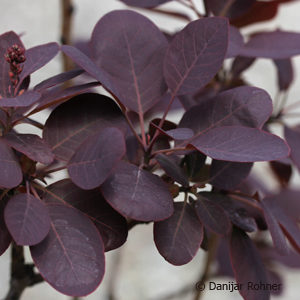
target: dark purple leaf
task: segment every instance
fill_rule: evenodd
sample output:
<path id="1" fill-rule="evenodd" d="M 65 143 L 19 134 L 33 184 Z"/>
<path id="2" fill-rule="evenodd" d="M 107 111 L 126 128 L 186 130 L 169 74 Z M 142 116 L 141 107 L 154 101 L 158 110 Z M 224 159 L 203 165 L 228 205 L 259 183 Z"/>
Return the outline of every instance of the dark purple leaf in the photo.
<path id="1" fill-rule="evenodd" d="M 27 107 L 35 103 L 40 99 L 41 95 L 39 92 L 33 91 L 27 91 L 22 94 L 18 95 L 14 97 L 8 98 L 0 98 L 0 107 Z"/>
<path id="2" fill-rule="evenodd" d="M 119 100 L 129 109 L 138 113 L 142 114 L 152 107 L 163 95 L 166 92 L 167 88 L 163 78 L 162 67 L 163 60 L 167 44 L 167 40 L 160 30 L 147 18 L 133 11 L 114 11 L 104 16 L 96 25 L 93 31 L 91 42 L 91 47 L 92 55 L 99 68 L 109 74 L 118 90 L 120 96 Z"/>
<path id="3" fill-rule="evenodd" d="M 102 184 L 101 189 L 103 196 L 114 209 L 124 216 L 135 220 L 146 221 L 159 221 L 168 218 L 173 212 L 173 200 L 171 194 L 168 189 L 166 184 L 158 176 L 153 174 L 134 165 L 122 161 L 117 167 L 112 175 Z"/>
<path id="4" fill-rule="evenodd" d="M 255 2 L 255 0 L 236 0 L 232 1 L 224 0 L 204 0 L 207 8 L 215 15 L 220 15 L 228 17 L 230 19 L 234 19 L 239 17 L 243 15 L 252 7 Z"/>
<path id="5" fill-rule="evenodd" d="M 21 183 L 23 176 L 21 168 L 15 155 L 10 147 L 1 139 L 0 140 L 0 171 L 1 169 L 0 176 L 0 187 L 9 188 L 9 189 L 17 186 Z"/>
<path id="6" fill-rule="evenodd" d="M 57 104 L 59 104 L 72 97 L 74 97 L 80 94 L 90 92 L 95 87 L 99 86 L 99 82 L 91 82 L 89 83 L 84 83 L 86 84 L 72 86 L 64 89 L 63 90 L 61 86 L 51 89 L 52 90 L 44 90 L 37 106 L 36 106 L 34 111 L 39 111 L 50 106 Z"/>
<path id="7" fill-rule="evenodd" d="M 251 288 L 249 287 L 249 283 L 253 285 L 258 285 L 263 284 L 267 285 L 269 283 L 265 268 L 263 264 L 260 256 L 258 252 L 253 243 L 246 233 L 240 230 L 241 229 L 234 228 L 231 238 L 230 243 L 230 251 L 231 261 L 237 283 L 241 285 L 241 289 L 238 290 L 245 300 L 270 300 L 270 290 L 261 288 L 257 289 Z"/>
<path id="8" fill-rule="evenodd" d="M 3 136 L 3 140 L 10 146 L 16 150 L 24 154 L 33 160 L 45 164 L 50 164 L 54 160 L 54 156 L 49 147 L 39 136 L 32 134 L 19 134 L 11 132 Z"/>
<path id="9" fill-rule="evenodd" d="M 195 207 L 196 212 L 198 217 L 202 223 L 202 224 L 218 234 L 226 236 L 230 232 L 231 226 L 229 219 L 223 208 L 217 203 L 199 195 L 196 202 Z"/>
<path id="10" fill-rule="evenodd" d="M 113 169 L 125 154 L 126 149 L 124 137 L 121 131 L 116 128 L 105 128 L 98 133 L 88 138 L 79 146 L 69 162 L 67 167 L 70 178 L 76 185 L 83 189 L 92 189 L 97 187 L 102 184 L 111 173 Z"/>
<path id="11" fill-rule="evenodd" d="M 4 219 L 4 212 L 5 206 L 7 202 L 8 198 L 7 196 L 2 197 L 3 193 L 5 193 L 5 191 L 1 190 L 0 210 L 0 256 L 6 251 L 10 244 L 12 239 L 10 234 L 6 226 Z"/>
<path id="12" fill-rule="evenodd" d="M 289 148 L 285 141 L 278 137 L 267 132 L 254 128 L 238 126 L 226 126 L 212 129 L 205 133 L 199 136 L 191 142 L 191 145 L 199 151 L 214 159 L 220 160 L 241 162 L 270 161 L 285 157 L 289 155 Z"/>
<path id="13" fill-rule="evenodd" d="M 46 122 L 43 134 L 43 138 L 51 148 L 56 157 L 61 160 L 68 161 L 72 156 L 77 148 L 85 139 L 99 131 L 101 129 L 108 127 L 116 127 L 125 130 L 127 125 L 119 108 L 114 102 L 113 100 L 103 95 L 89 93 L 77 96 L 58 106 L 51 114 Z"/>
<path id="14" fill-rule="evenodd" d="M 275 65 L 277 69 L 277 76 L 278 86 L 281 91 L 287 90 L 291 84 L 294 78 L 294 72 L 292 62 L 290 58 L 288 59 L 278 59 L 274 60 Z"/>
<path id="15" fill-rule="evenodd" d="M 201 192 L 203 193 L 199 193 L 199 196 L 217 204 L 221 206 L 227 214 L 232 223 L 245 231 L 252 232 L 257 230 L 257 226 L 254 219 L 261 217 L 261 211 L 250 206 L 245 204 L 244 202 L 240 202 L 229 197 L 225 195 L 205 192 Z"/>
<path id="16" fill-rule="evenodd" d="M 249 174 L 254 163 L 241 163 L 222 161 L 217 160 L 213 160 L 211 165 L 210 172 L 210 183 L 214 186 L 220 189 L 231 190 L 235 189 Z"/>
<path id="17" fill-rule="evenodd" d="M 52 287 L 64 294 L 72 296 L 85 296 L 95 290 L 98 286 L 103 278 L 105 265 L 104 250 L 103 243 L 98 231 L 92 222 L 84 215 L 79 211 L 73 208 L 58 204 L 49 204 L 48 207 L 51 220 L 51 229 L 48 235 L 41 243 L 30 248 L 32 257 L 36 266 L 43 277 Z"/>
<path id="18" fill-rule="evenodd" d="M 0 63 L 0 96 L 3 98 L 9 97 L 12 95 L 9 91 L 9 86 L 11 85 L 11 81 L 9 76 L 10 66 L 4 58 L 4 56 L 8 48 L 15 44 L 16 44 L 24 48 L 24 46 L 18 35 L 14 32 L 10 31 L 0 35 L 0 58 L 1 56 Z"/>
<path id="19" fill-rule="evenodd" d="M 226 58 L 231 58 L 236 56 L 239 55 L 240 51 L 241 51 L 240 49 L 244 47 L 244 41 L 243 37 L 239 31 L 238 29 L 233 26 L 230 26 L 229 29 L 229 38 L 228 47 L 226 55 Z"/>
<path id="20" fill-rule="evenodd" d="M 199 90 L 211 80 L 221 67 L 227 51 L 228 35 L 228 24 L 226 18 L 206 18 L 194 21 L 190 23 L 181 31 L 175 35 L 169 46 L 165 57 L 164 66 L 164 73 L 166 81 L 173 94 L 174 95 L 191 94 Z"/>
<path id="21" fill-rule="evenodd" d="M 281 185 L 283 187 L 287 187 L 292 176 L 292 167 L 291 163 L 284 163 L 280 161 L 271 161 L 270 163 L 270 167 L 273 172 L 273 173 Z"/>
<path id="22" fill-rule="evenodd" d="M 13 238 L 15 242 L 19 245 L 33 245 L 37 244 L 43 240 L 49 232 L 50 228 L 50 220 L 47 208 L 42 201 L 36 198 L 29 194 L 21 193 L 10 198 L 5 208 L 4 213 L 5 222 L 9 231 Z"/>
<path id="23" fill-rule="evenodd" d="M 76 69 L 70 71 L 64 72 L 49 78 L 36 85 L 34 88 L 35 91 L 38 91 L 46 89 L 65 82 L 78 76 L 84 72 L 84 71 L 80 69 Z"/>
<path id="24" fill-rule="evenodd" d="M 86 215 L 93 221 L 100 233 L 105 247 L 105 251 L 109 251 L 119 247 L 126 241 L 128 232 L 126 219 L 110 207 L 101 194 L 100 190 L 96 189 L 87 191 L 79 188 L 68 179 L 67 179 L 56 182 L 47 187 L 43 196 L 43 200 L 48 203 L 60 203 L 66 205 L 70 205 L 78 209 Z"/>
<path id="25" fill-rule="evenodd" d="M 264 32 L 255 34 L 241 50 L 239 54 L 240 56 L 255 57 L 267 58 L 278 59 L 284 59 L 300 54 L 300 34 L 295 32 L 290 32 L 277 30 L 272 32 Z M 281 46 L 284 45 L 284 47 Z"/>
<path id="26" fill-rule="evenodd" d="M 244 86 L 225 91 L 212 98 L 209 99 L 198 105 L 193 107 L 185 113 L 179 124 L 179 127 L 187 128 L 191 128 L 197 136 L 215 127 L 237 125 L 261 128 L 263 125 L 269 118 L 272 112 L 272 101 L 269 95 L 264 90 L 257 88 Z"/>
<path id="27" fill-rule="evenodd" d="M 286 126 L 284 128 L 284 132 L 285 138 L 290 147 L 291 151 L 290 153 L 290 157 L 293 162 L 298 169 L 299 171 L 300 169 L 300 131 L 299 126 L 298 126 L 294 128 L 290 128 Z"/>
<path id="28" fill-rule="evenodd" d="M 163 221 L 154 223 L 154 240 L 157 248 L 161 255 L 169 262 L 174 265 L 182 265 L 191 261 L 199 249 L 203 238 L 203 227 L 194 210 L 188 203 L 184 204 L 183 202 L 178 202 L 174 204 L 174 212 L 171 217 Z"/>
<path id="29" fill-rule="evenodd" d="M 164 3 L 171 1 L 171 0 L 137 0 L 119 0 L 130 6 L 133 6 L 145 8 L 150 8 L 155 7 Z"/>
<path id="30" fill-rule="evenodd" d="M 97 67 L 95 63 L 85 54 L 81 52 L 81 51 L 74 47 L 66 45 L 62 45 L 64 46 L 61 46 L 61 50 L 69 57 L 79 66 L 83 69 L 91 76 L 101 83 L 102 84 L 104 88 L 113 93 L 113 95 L 117 97 L 117 98 L 121 98 L 119 93 L 113 82 L 113 80 L 110 75 L 103 70 Z"/>
<path id="31" fill-rule="evenodd" d="M 263 210 L 265 219 L 273 241 L 274 245 L 278 251 L 281 255 L 287 255 L 289 252 L 287 241 L 285 237 L 281 228 L 280 227 L 278 222 L 272 212 L 268 207 L 268 203 L 266 206 L 264 201 L 261 202 L 261 203 Z"/>
<path id="32" fill-rule="evenodd" d="M 234 60 L 231 67 L 231 73 L 232 73 L 234 77 L 239 77 L 243 71 L 244 72 L 247 69 L 253 64 L 256 59 L 256 58 L 249 57 L 237 56 Z"/>
<path id="33" fill-rule="evenodd" d="M 169 130 L 165 130 L 153 123 L 151 123 L 151 127 L 152 126 L 159 130 L 160 133 L 167 136 L 172 139 L 177 140 L 186 140 L 192 138 L 194 134 L 192 130 L 188 128 L 177 128 Z"/>
<path id="34" fill-rule="evenodd" d="M 205 166 L 206 156 L 201 153 L 197 151 L 193 151 L 193 152 L 186 155 L 184 159 L 185 164 L 186 168 L 186 171 L 191 181 L 197 181 L 195 180 L 198 176 L 199 172 L 201 172 L 202 168 Z"/>
<path id="35" fill-rule="evenodd" d="M 19 84 L 29 75 L 41 68 L 45 65 L 56 56 L 59 50 L 59 47 L 57 43 L 48 43 L 46 44 L 41 45 L 28 49 L 25 53 L 26 61 L 25 61 L 23 70 L 20 76 L 20 79 Z"/>
<path id="36" fill-rule="evenodd" d="M 299 202 L 300 193 L 299 191 L 289 190 L 283 190 L 282 192 L 276 195 L 266 197 L 263 201 L 264 206 L 267 207 L 267 214 L 272 214 L 277 221 L 286 231 L 298 247 L 300 247 L 300 230 L 298 224 L 300 217 L 300 200 Z M 272 236 L 274 239 L 274 234 Z"/>
<path id="37" fill-rule="evenodd" d="M 185 187 L 189 187 L 189 181 L 183 169 L 181 168 L 176 160 L 169 156 L 161 154 L 159 154 L 155 156 L 155 157 L 161 167 L 166 173 L 166 174 Z"/>

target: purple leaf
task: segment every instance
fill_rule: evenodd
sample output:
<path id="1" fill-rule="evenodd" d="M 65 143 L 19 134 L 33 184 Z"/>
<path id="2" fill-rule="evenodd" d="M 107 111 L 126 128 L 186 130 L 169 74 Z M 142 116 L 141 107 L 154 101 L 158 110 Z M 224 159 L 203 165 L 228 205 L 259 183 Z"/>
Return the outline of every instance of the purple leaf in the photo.
<path id="1" fill-rule="evenodd" d="M 42 201 L 36 198 L 29 194 L 21 193 L 10 198 L 5 208 L 4 213 L 5 222 L 9 231 L 13 238 L 15 242 L 19 245 L 33 245 L 37 244 L 43 240 L 49 232 L 50 228 L 50 220 L 47 208 Z"/>
<path id="2" fill-rule="evenodd" d="M 239 54 L 241 50 L 244 46 L 244 41 L 243 37 L 239 31 L 238 29 L 233 26 L 230 26 L 229 29 L 229 36 L 228 47 L 226 55 L 226 58 L 231 58 L 239 55 Z"/>
<path id="3" fill-rule="evenodd" d="M 198 175 L 202 170 L 205 165 L 206 157 L 206 156 L 201 153 L 197 151 L 193 151 L 185 156 L 184 159 L 185 164 L 186 168 L 186 171 L 191 181 L 196 181 L 193 179 L 196 179 Z"/>
<path id="4" fill-rule="evenodd" d="M 20 76 L 20 77 L 19 86 L 23 80 L 29 75 L 41 68 L 45 65 L 58 53 L 59 47 L 57 43 L 49 43 L 47 44 L 41 45 L 28 49 L 25 53 L 26 59 L 23 70 Z"/>
<path id="5" fill-rule="evenodd" d="M 299 126 L 298 126 L 294 128 L 293 129 L 286 126 L 285 125 L 284 132 L 285 138 L 291 149 L 290 156 L 291 159 L 298 169 L 299 171 L 300 169 L 300 131 Z"/>
<path id="6" fill-rule="evenodd" d="M 237 125 L 261 128 L 263 125 L 269 118 L 272 112 L 272 101 L 269 95 L 264 90 L 257 88 L 244 86 L 225 91 L 212 98 L 209 99 L 198 105 L 193 107 L 185 113 L 178 127 L 191 128 L 197 136 L 215 127 Z"/>
<path id="7" fill-rule="evenodd" d="M 256 59 L 256 58 L 249 57 L 237 56 L 234 60 L 231 67 L 231 72 L 233 76 L 234 77 L 238 77 L 247 69 L 253 64 Z"/>
<path id="8" fill-rule="evenodd" d="M 296 32 L 292 32 L 276 30 L 272 32 L 263 32 L 255 34 L 241 50 L 239 54 L 240 56 L 255 57 L 267 58 L 276 59 L 285 59 L 300 54 L 300 34 Z M 284 47 L 281 46 L 284 45 Z"/>
<path id="9" fill-rule="evenodd" d="M 80 75 L 84 72 L 84 71 L 80 69 L 77 69 L 65 72 L 64 72 L 49 78 L 36 85 L 34 88 L 35 91 L 38 91 L 52 87 L 59 84 L 63 83 Z"/>
<path id="10" fill-rule="evenodd" d="M 275 65 L 277 69 L 277 76 L 278 86 L 281 91 L 287 90 L 291 84 L 294 78 L 294 72 L 292 62 L 290 58 L 286 59 L 278 59 L 274 60 Z"/>
<path id="11" fill-rule="evenodd" d="M 192 138 L 194 134 L 192 130 L 188 128 L 177 128 L 169 130 L 165 130 L 161 128 L 154 123 L 152 121 L 151 126 L 152 126 L 159 130 L 160 133 L 167 136 L 172 139 L 177 140 L 186 140 Z"/>
<path id="12" fill-rule="evenodd" d="M 166 81 L 173 94 L 174 95 L 191 94 L 199 90 L 211 80 L 221 67 L 227 51 L 228 35 L 228 24 L 226 18 L 206 18 L 194 21 L 190 23 L 181 31 L 175 35 L 169 46 L 165 57 L 164 66 L 164 73 Z"/>
<path id="13" fill-rule="evenodd" d="M 155 158 L 161 167 L 166 173 L 166 174 L 185 187 L 189 187 L 189 181 L 183 170 L 176 161 L 169 156 L 161 154 L 159 154 L 155 156 Z"/>
<path id="14" fill-rule="evenodd" d="M 265 204 L 265 201 L 261 201 L 261 205 L 263 209 L 265 219 L 273 241 L 274 245 L 278 251 L 281 255 L 287 255 L 289 254 L 289 250 L 287 242 L 282 230 L 279 225 L 279 224 L 272 212 L 268 207 L 268 203 Z"/>
<path id="15" fill-rule="evenodd" d="M 199 151 L 214 159 L 221 160 L 241 162 L 270 161 L 285 157 L 289 155 L 289 148 L 284 140 L 276 136 L 258 129 L 239 126 L 226 126 L 212 129 L 205 133 L 199 136 L 191 142 L 191 145 Z"/>
<path id="16" fill-rule="evenodd" d="M 10 244 L 12 239 L 10 234 L 5 223 L 4 216 L 4 210 L 7 203 L 8 197 L 6 196 L 3 197 L 3 193 L 5 193 L 2 189 L 1 192 L 1 196 L 2 198 L 0 202 L 0 256 L 6 251 Z"/>
<path id="17" fill-rule="evenodd" d="M 199 196 L 217 204 L 222 207 L 227 214 L 232 223 L 245 231 L 252 232 L 257 230 L 257 226 L 254 218 L 260 218 L 261 214 L 260 210 L 256 209 L 249 205 L 247 205 L 243 202 L 237 201 L 225 195 L 205 192 L 201 192 L 203 193 L 199 193 Z"/>
<path id="18" fill-rule="evenodd" d="M 210 183 L 214 186 L 220 189 L 231 190 L 235 189 L 249 174 L 254 163 L 240 163 L 223 161 L 217 160 L 213 160 L 211 165 L 210 172 Z"/>
<path id="19" fill-rule="evenodd" d="M 119 0 L 130 6 L 133 6 L 145 8 L 150 8 L 155 7 L 164 3 L 171 1 L 171 0 L 137 0 Z"/>
<path id="20" fill-rule="evenodd" d="M 231 238 L 230 243 L 230 253 L 231 261 L 237 283 L 241 285 L 239 291 L 245 300 L 270 300 L 270 290 L 261 288 L 259 289 L 250 288 L 249 283 L 253 285 L 268 284 L 268 280 L 267 276 L 266 271 L 263 264 L 258 252 L 248 235 L 239 229 L 235 228 L 233 229 Z"/>
<path id="21" fill-rule="evenodd" d="M 62 104 L 55 108 L 46 122 L 43 134 L 43 138 L 50 147 L 57 158 L 64 161 L 68 161 L 73 155 L 78 147 L 86 138 L 107 127 L 116 127 L 124 131 L 127 125 L 119 108 L 111 99 L 103 95 L 89 93 L 77 96 Z"/>
<path id="22" fill-rule="evenodd" d="M 83 190 L 74 185 L 68 178 L 57 182 L 47 187 L 43 196 L 43 200 L 48 203 L 59 203 L 79 209 L 82 212 L 93 221 L 100 233 L 105 247 L 105 251 L 109 251 L 118 248 L 126 241 L 128 232 L 126 219 L 110 207 L 101 194 L 99 189 L 89 190 L 90 191 Z"/>
<path id="23" fill-rule="evenodd" d="M 148 221 L 159 221 L 168 218 L 173 212 L 173 199 L 165 183 L 158 176 L 153 174 L 134 165 L 124 162 L 118 163 L 118 165 L 113 174 L 102 184 L 101 189 L 103 195 L 110 205 L 122 215 L 133 219 L 147 222 Z"/>
<path id="24" fill-rule="evenodd" d="M 33 260 L 43 278 L 54 288 L 58 291 L 66 295 L 75 296 L 85 296 L 95 290 L 98 286 L 103 278 L 105 265 L 104 250 L 103 243 L 98 231 L 92 222 L 84 215 L 79 211 L 73 208 L 58 204 L 49 204 L 48 206 L 51 222 L 51 229 L 48 235 L 41 243 L 30 248 Z"/>
<path id="25" fill-rule="evenodd" d="M 14 97 L 8 98 L 0 98 L 0 107 L 26 107 L 30 106 L 35 103 L 40 99 L 41 95 L 39 92 L 33 91 L 27 91 L 22 94 L 18 95 Z"/>
<path id="26" fill-rule="evenodd" d="M 68 164 L 68 172 L 71 179 L 76 185 L 83 189 L 92 189 L 97 187 L 102 184 L 111 173 L 113 169 L 125 154 L 126 149 L 124 137 L 121 131 L 115 128 L 105 128 L 98 133 L 90 137 L 81 144 L 72 157 Z"/>
<path id="27" fill-rule="evenodd" d="M 300 211 L 299 198 L 300 192 L 292 190 L 283 190 L 282 192 L 276 195 L 266 197 L 263 201 L 264 206 L 267 207 L 267 214 L 272 214 L 277 221 L 288 233 L 299 248 L 300 246 L 300 230 L 298 224 L 300 217 Z M 274 234 L 272 236 L 274 239 Z"/>
<path id="28" fill-rule="evenodd" d="M 15 155 L 12 150 L 5 142 L 0 139 L 0 170 L 1 168 L 0 177 L 0 187 L 9 188 L 9 189 L 17 186 L 21 183 L 23 176 L 21 168 Z"/>
<path id="29" fill-rule="evenodd" d="M 154 240 L 157 248 L 161 255 L 169 262 L 174 265 L 182 265 L 191 261 L 198 251 L 203 239 L 203 227 L 194 210 L 188 203 L 184 204 L 183 202 L 174 203 L 174 212 L 171 217 L 163 221 L 154 223 Z"/>
<path id="30" fill-rule="evenodd" d="M 10 66 L 4 58 L 4 56 L 8 48 L 15 44 L 16 44 L 24 48 L 24 46 L 18 35 L 14 32 L 10 31 L 0 35 L 0 58 L 1 56 L 0 63 L 0 96 L 3 98 L 9 97 L 12 95 L 9 91 L 9 86 L 11 85 L 11 81 L 9 76 Z"/>
<path id="31" fill-rule="evenodd" d="M 45 164 L 50 164 L 54 160 L 54 156 L 49 147 L 39 136 L 32 134 L 19 134 L 11 132 L 3 136 L 3 140 L 10 146 L 16 150 L 24 154 L 33 160 Z"/>
<path id="32" fill-rule="evenodd" d="M 291 179 L 293 170 L 292 169 L 292 164 L 288 162 L 287 163 L 279 161 L 272 161 L 269 163 L 272 171 L 278 181 L 282 187 L 286 187 L 289 185 L 290 179 Z"/>
<path id="33" fill-rule="evenodd" d="M 227 215 L 222 207 L 217 203 L 199 195 L 195 205 L 195 209 L 198 217 L 204 226 L 207 226 L 211 230 L 221 235 L 226 235 L 230 232 L 231 224 Z"/>
<path id="34" fill-rule="evenodd" d="M 129 109 L 138 113 L 142 114 L 152 107 L 163 95 L 166 92 L 167 88 L 163 78 L 162 67 L 163 60 L 167 44 L 167 40 L 159 29 L 149 20 L 145 17 L 133 11 L 114 11 L 104 16 L 96 25 L 93 31 L 91 39 L 91 47 L 92 55 L 99 68 L 109 74 L 118 90 L 120 96 L 119 100 Z"/>

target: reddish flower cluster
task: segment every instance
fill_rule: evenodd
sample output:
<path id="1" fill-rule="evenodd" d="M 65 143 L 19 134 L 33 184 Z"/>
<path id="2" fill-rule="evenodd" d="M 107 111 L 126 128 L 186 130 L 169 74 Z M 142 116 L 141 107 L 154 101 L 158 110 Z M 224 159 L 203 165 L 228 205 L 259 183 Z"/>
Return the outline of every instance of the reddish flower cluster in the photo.
<path id="1" fill-rule="evenodd" d="M 10 64 L 10 70 L 9 74 L 11 81 L 14 86 L 16 86 L 18 82 L 18 75 L 22 72 L 23 68 L 24 67 L 19 64 L 24 63 L 26 59 L 24 54 L 25 50 L 22 46 L 15 44 L 13 45 L 7 49 L 7 51 L 4 56 L 6 61 Z"/>

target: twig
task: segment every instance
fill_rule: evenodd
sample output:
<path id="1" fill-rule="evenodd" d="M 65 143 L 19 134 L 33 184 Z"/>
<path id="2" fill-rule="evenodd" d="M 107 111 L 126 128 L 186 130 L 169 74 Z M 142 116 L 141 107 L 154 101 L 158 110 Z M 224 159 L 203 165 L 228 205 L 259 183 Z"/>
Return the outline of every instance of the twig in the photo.
<path id="1" fill-rule="evenodd" d="M 73 5 L 72 0 L 61 0 L 62 19 L 61 38 L 61 43 L 64 44 L 69 44 L 69 46 L 72 42 L 71 43 L 72 37 L 71 39 L 72 33 L 71 34 L 72 24 L 72 18 L 74 9 Z M 63 67 L 64 71 L 68 71 L 72 69 L 73 67 L 73 63 L 64 53 L 63 58 Z"/>

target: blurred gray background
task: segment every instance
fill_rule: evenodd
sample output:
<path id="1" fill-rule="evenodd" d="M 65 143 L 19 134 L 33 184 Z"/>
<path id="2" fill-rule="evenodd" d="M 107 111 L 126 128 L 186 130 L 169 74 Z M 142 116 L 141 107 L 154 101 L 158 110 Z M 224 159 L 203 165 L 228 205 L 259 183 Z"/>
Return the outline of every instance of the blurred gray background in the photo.
<path id="1" fill-rule="evenodd" d="M 196 283 L 203 267 L 202 261 L 204 257 L 203 250 L 199 252 L 192 262 L 182 267 L 175 267 L 164 261 L 156 249 L 152 237 L 152 225 L 141 225 L 130 231 L 127 243 L 120 249 L 107 253 L 106 274 L 104 280 L 95 293 L 83 299 L 91 299 L 106 300 L 110 290 L 115 290 L 116 300 L 161 300 L 168 294 L 173 293 L 188 285 L 192 285 Z M 56 0 L 47 1 L 39 0 L 0 0 L 0 34 L 12 30 L 22 35 L 22 40 L 27 48 L 40 44 L 55 41 L 60 42 L 60 28 L 61 24 L 60 1 Z M 74 0 L 73 40 L 85 39 L 89 37 L 94 26 L 101 16 L 114 9 L 121 9 L 126 7 L 122 3 L 116 0 L 103 1 L 99 0 Z M 263 23 L 245 28 L 244 33 L 252 32 L 257 29 L 273 29 L 280 28 L 284 30 L 300 31 L 300 2 L 296 2 L 282 6 L 276 19 L 267 25 Z M 260 59 L 246 72 L 246 76 L 250 83 L 267 90 L 273 98 L 276 93 L 276 79 L 274 67 L 270 60 Z M 275 299 L 299 300 L 300 291 L 300 271 L 281 268 L 284 278 L 285 288 L 283 294 Z M 22 300 L 49 300 L 72 299 L 58 293 L 46 283 L 25 290 Z M 32 76 L 32 85 L 50 76 L 61 72 L 61 57 L 57 56 L 51 63 Z M 9 272 L 9 250 L 0 258 L 0 300 L 4 297 L 8 288 Z M 300 56 L 293 59 L 295 66 L 295 80 L 289 94 L 289 103 L 300 100 Z M 176 21 L 163 17 L 147 13 L 150 18 L 159 26 L 169 31 L 182 28 L 185 24 L 181 21 Z M 221 291 L 207 291 L 204 295 L 203 300 L 216 299 L 242 299 L 240 294 Z M 167 3 L 164 8 L 184 9 L 177 3 Z M 298 175 L 295 171 L 293 186 L 300 188 Z M 171 299 L 192 299 L 191 294 L 177 296 Z M 216 282 L 229 282 L 231 278 L 219 278 Z M 44 122 L 47 114 L 41 114 L 37 117 Z M 277 188 L 271 180 L 267 182 L 271 188 Z M 257 165 L 258 171 L 266 166 L 262 163 Z M 30 260 L 30 256 L 27 252 L 27 259 Z M 263 176 L 268 177 L 265 170 Z M 176 114 L 173 118 L 179 118 Z M 289 122 L 295 122 L 294 118 Z"/>

